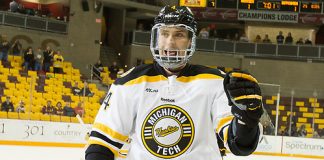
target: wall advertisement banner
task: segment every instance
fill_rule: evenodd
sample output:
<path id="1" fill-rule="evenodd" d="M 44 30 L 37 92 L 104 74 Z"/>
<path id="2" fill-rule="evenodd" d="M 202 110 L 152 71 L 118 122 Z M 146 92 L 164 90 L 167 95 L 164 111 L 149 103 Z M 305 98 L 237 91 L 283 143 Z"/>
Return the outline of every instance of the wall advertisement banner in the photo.
<path id="1" fill-rule="evenodd" d="M 238 11 L 235 9 L 225 9 L 207 8 L 192 8 L 192 12 L 194 13 L 196 19 L 199 20 L 203 20 L 220 21 L 224 21 L 237 22 Z"/>
<path id="2" fill-rule="evenodd" d="M 16 120 L 4 119 L 0 119 L 0 141 L 16 141 L 39 142 L 44 142 L 67 143 L 81 143 L 85 144 L 86 142 L 85 138 L 87 133 L 91 130 L 91 125 L 84 125 L 73 123 L 54 122 L 36 121 Z"/>
<path id="3" fill-rule="evenodd" d="M 303 138 L 297 137 L 299 138 L 293 137 L 283 137 L 282 153 L 285 154 L 300 154 L 305 155 L 320 156 L 324 156 L 324 140 L 322 139 Z"/>
<path id="4" fill-rule="evenodd" d="M 260 141 L 258 147 L 257 146 L 256 152 L 260 152 L 275 153 L 279 153 L 281 152 L 282 138 L 281 136 L 263 136 Z"/>
<path id="5" fill-rule="evenodd" d="M 263 11 L 239 10 L 238 13 L 238 20 L 250 21 L 254 21 L 273 22 L 292 23 L 298 23 L 298 13 L 288 12 L 279 12 Z"/>
<path id="6" fill-rule="evenodd" d="M 304 13 L 300 13 L 299 16 L 299 23 L 306 24 L 324 24 L 324 15 L 322 14 L 314 14 Z"/>

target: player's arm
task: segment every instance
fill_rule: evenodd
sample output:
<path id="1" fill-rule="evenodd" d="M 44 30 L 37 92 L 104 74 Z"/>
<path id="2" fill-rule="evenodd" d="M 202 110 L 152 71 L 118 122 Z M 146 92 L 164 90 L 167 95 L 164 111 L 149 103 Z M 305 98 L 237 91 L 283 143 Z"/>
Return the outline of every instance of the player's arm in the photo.
<path id="1" fill-rule="evenodd" d="M 216 129 L 217 135 L 222 142 L 221 144 L 230 150 L 233 154 L 238 155 L 244 156 L 253 153 L 257 146 L 259 138 L 262 134 L 262 127 L 259 123 L 259 119 L 262 115 L 263 111 L 261 104 L 261 92 L 256 80 L 251 75 L 247 73 L 235 72 L 230 72 L 225 76 L 224 83 L 224 89 L 225 93 L 221 94 L 216 100 L 216 104 L 217 108 L 223 107 L 221 111 L 217 110 L 215 112 L 217 113 L 216 120 Z M 221 148 L 221 152 L 225 150 L 225 147 Z"/>
<path id="2" fill-rule="evenodd" d="M 128 144 L 128 136 L 131 131 L 134 121 L 135 113 L 134 100 L 135 99 L 131 100 L 129 95 L 132 95 L 132 93 L 127 93 L 126 89 L 122 86 L 113 84 L 98 112 L 97 116 L 92 128 L 88 142 L 88 146 L 85 154 L 85 160 L 113 160 L 117 157 L 125 157 L 125 153 L 123 149 L 123 146 Z"/>

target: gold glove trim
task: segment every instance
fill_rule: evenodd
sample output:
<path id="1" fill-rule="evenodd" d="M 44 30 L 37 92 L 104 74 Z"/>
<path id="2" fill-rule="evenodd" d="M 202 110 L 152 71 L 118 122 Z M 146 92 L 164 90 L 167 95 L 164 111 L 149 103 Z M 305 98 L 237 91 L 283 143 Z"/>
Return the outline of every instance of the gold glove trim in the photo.
<path id="1" fill-rule="evenodd" d="M 240 78 L 246 79 L 253 82 L 258 83 L 258 81 L 252 76 L 248 74 L 235 72 L 230 74 L 233 76 L 231 77 Z"/>
<path id="2" fill-rule="evenodd" d="M 248 110 L 252 110 L 252 111 L 257 109 L 261 107 L 259 106 L 254 107 L 256 108 L 248 108 Z"/>
<path id="3" fill-rule="evenodd" d="M 242 96 L 236 97 L 235 96 L 234 101 L 236 101 L 244 99 L 257 99 L 261 100 L 262 98 L 262 96 L 258 95 L 244 95 Z"/>

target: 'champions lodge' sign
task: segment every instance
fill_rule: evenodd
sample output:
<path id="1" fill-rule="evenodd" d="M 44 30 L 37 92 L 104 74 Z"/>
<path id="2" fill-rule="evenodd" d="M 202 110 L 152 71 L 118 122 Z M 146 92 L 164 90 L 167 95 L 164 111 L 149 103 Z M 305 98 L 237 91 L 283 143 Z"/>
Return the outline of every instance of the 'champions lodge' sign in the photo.
<path id="1" fill-rule="evenodd" d="M 261 11 L 259 11 L 241 10 L 239 10 L 238 13 L 238 20 L 253 21 L 258 21 L 271 22 L 275 22 L 292 23 L 298 23 L 298 13 L 282 12 Z"/>

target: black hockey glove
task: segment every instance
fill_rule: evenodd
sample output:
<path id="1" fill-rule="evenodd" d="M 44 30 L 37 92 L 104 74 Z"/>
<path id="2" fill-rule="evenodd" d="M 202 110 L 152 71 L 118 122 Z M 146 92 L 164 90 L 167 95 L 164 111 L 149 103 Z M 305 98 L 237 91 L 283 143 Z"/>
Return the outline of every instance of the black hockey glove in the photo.
<path id="1" fill-rule="evenodd" d="M 233 115 L 243 122 L 249 127 L 252 128 L 258 125 L 260 117 L 263 113 L 262 103 L 261 101 L 262 97 L 260 88 L 256 79 L 247 72 L 241 71 L 232 71 L 227 73 L 224 80 L 224 89 L 228 98 L 229 105 L 232 106 L 231 111 Z"/>

